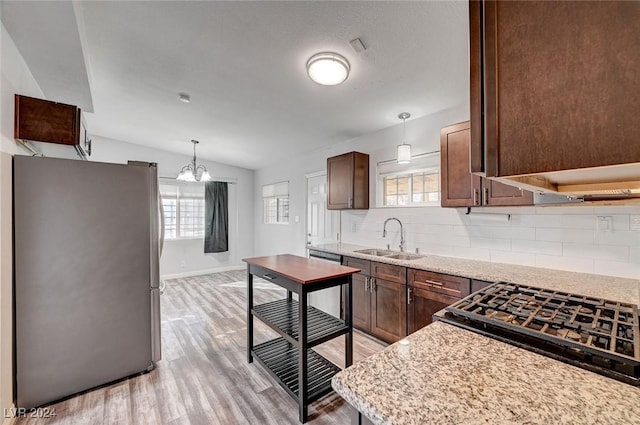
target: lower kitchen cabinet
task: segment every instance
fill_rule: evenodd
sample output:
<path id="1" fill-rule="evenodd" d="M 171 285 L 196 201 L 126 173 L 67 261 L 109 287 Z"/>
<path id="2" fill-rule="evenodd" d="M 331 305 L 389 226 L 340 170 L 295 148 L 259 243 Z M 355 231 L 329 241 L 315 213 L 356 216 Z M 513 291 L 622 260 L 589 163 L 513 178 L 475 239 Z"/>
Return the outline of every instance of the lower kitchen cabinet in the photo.
<path id="1" fill-rule="evenodd" d="M 421 270 L 409 269 L 408 273 L 407 300 L 407 321 L 408 333 L 412 333 L 431 323 L 433 314 L 456 302 L 469 294 L 471 284 L 470 279 L 461 277 Z"/>
<path id="2" fill-rule="evenodd" d="M 386 342 L 393 343 L 406 336 L 406 268 L 394 265 L 350 257 L 343 257 L 343 265 L 358 268 L 362 271 L 353 276 L 353 291 L 352 314 L 354 327 Z"/>
<path id="3" fill-rule="evenodd" d="M 492 284 L 494 282 L 489 282 L 480 280 L 472 279 L 471 282 L 471 293 L 473 293 L 485 288 L 486 287 Z"/>
<path id="4" fill-rule="evenodd" d="M 361 273 L 352 275 L 352 319 L 354 327 L 361 330 L 368 331 L 371 329 L 371 307 L 370 294 L 368 288 L 370 278 Z"/>
<path id="5" fill-rule="evenodd" d="M 418 287 L 412 286 L 408 286 L 408 303 L 408 333 L 410 334 L 426 326 L 431 323 L 433 314 L 458 301 L 460 298 L 450 296 L 436 293 L 432 291 Z"/>
<path id="6" fill-rule="evenodd" d="M 373 277 L 371 280 L 371 334 L 387 342 L 396 342 L 406 335 L 406 284 L 394 282 Z"/>

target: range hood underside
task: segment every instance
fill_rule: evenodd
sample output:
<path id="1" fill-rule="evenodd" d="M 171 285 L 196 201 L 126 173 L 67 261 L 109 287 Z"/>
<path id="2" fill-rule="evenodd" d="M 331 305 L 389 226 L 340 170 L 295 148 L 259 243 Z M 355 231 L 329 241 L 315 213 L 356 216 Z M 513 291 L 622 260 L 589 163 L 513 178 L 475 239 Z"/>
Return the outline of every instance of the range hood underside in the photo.
<path id="1" fill-rule="evenodd" d="M 535 192 L 552 193 L 575 197 L 603 197 L 612 199 L 619 198 L 629 198 L 640 197 L 640 163 L 634 163 L 611 166 L 587 168 L 581 169 L 540 173 L 535 174 L 494 178 L 506 184 Z"/>

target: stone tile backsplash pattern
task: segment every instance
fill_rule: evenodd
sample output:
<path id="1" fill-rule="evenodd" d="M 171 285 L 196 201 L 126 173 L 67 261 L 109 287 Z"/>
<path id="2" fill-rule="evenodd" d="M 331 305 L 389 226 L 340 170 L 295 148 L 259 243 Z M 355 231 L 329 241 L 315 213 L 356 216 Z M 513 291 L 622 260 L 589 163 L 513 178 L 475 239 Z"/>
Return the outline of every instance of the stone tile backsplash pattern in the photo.
<path id="1" fill-rule="evenodd" d="M 506 263 L 640 279 L 640 231 L 631 230 L 631 216 L 640 215 L 640 206 L 565 206 L 561 207 L 525 207 L 472 209 L 472 216 L 465 215 L 466 209 L 448 209 L 436 207 L 401 208 L 379 208 L 366 211 L 342 211 L 342 242 L 374 247 L 384 248 L 388 242 L 393 250 L 397 250 L 400 240 L 398 223 L 390 222 L 387 227 L 387 237 L 382 239 L 382 228 L 384 220 L 389 217 L 398 217 L 405 226 L 408 252 L 419 248 L 421 253 L 474 259 L 499 263 Z M 597 231 L 598 216 L 611 216 L 613 225 L 610 232 Z M 500 221 L 493 217 L 476 214 L 511 214 L 511 221 Z"/>

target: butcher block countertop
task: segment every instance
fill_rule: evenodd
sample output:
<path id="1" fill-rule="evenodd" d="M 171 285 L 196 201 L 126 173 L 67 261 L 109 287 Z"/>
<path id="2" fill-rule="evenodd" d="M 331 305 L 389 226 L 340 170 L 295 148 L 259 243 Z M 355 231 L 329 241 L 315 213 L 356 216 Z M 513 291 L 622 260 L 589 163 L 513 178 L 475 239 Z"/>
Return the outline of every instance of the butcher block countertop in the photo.
<path id="1" fill-rule="evenodd" d="M 614 380 L 443 322 L 435 322 L 400 341 L 342 371 L 333 378 L 332 386 L 346 401 L 376 424 L 530 425 L 640 424 L 640 388 Z M 353 252 L 367 247 L 333 244 L 309 248 L 318 250 L 410 267 L 489 281 L 507 281 L 637 304 L 640 300 L 640 280 L 626 279 L 529 267 L 427 255 L 421 260 L 405 261 L 381 258 Z"/>
<path id="2" fill-rule="evenodd" d="M 258 266 L 288 278 L 300 284 L 309 284 L 350 275 L 359 272 L 359 269 L 345 266 L 320 260 L 306 258 L 289 254 L 275 255 L 243 259 L 243 261 L 249 264 Z"/>

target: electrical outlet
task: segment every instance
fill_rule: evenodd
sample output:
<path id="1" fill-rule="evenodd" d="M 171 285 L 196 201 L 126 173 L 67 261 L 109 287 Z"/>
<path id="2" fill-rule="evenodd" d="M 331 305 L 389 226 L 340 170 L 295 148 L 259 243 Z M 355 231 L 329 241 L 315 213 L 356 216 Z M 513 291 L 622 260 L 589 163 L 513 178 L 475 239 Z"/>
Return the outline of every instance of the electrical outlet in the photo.
<path id="1" fill-rule="evenodd" d="M 183 259 L 180 263 L 180 267 L 183 269 L 186 268 L 186 261 L 184 260 Z"/>
<path id="2" fill-rule="evenodd" d="M 630 230 L 635 231 L 640 231 L 640 215 L 631 215 L 630 218 Z"/>
<path id="3" fill-rule="evenodd" d="M 597 216 L 597 232 L 600 233 L 607 233 L 612 232 L 613 223 L 613 219 L 612 216 Z"/>

